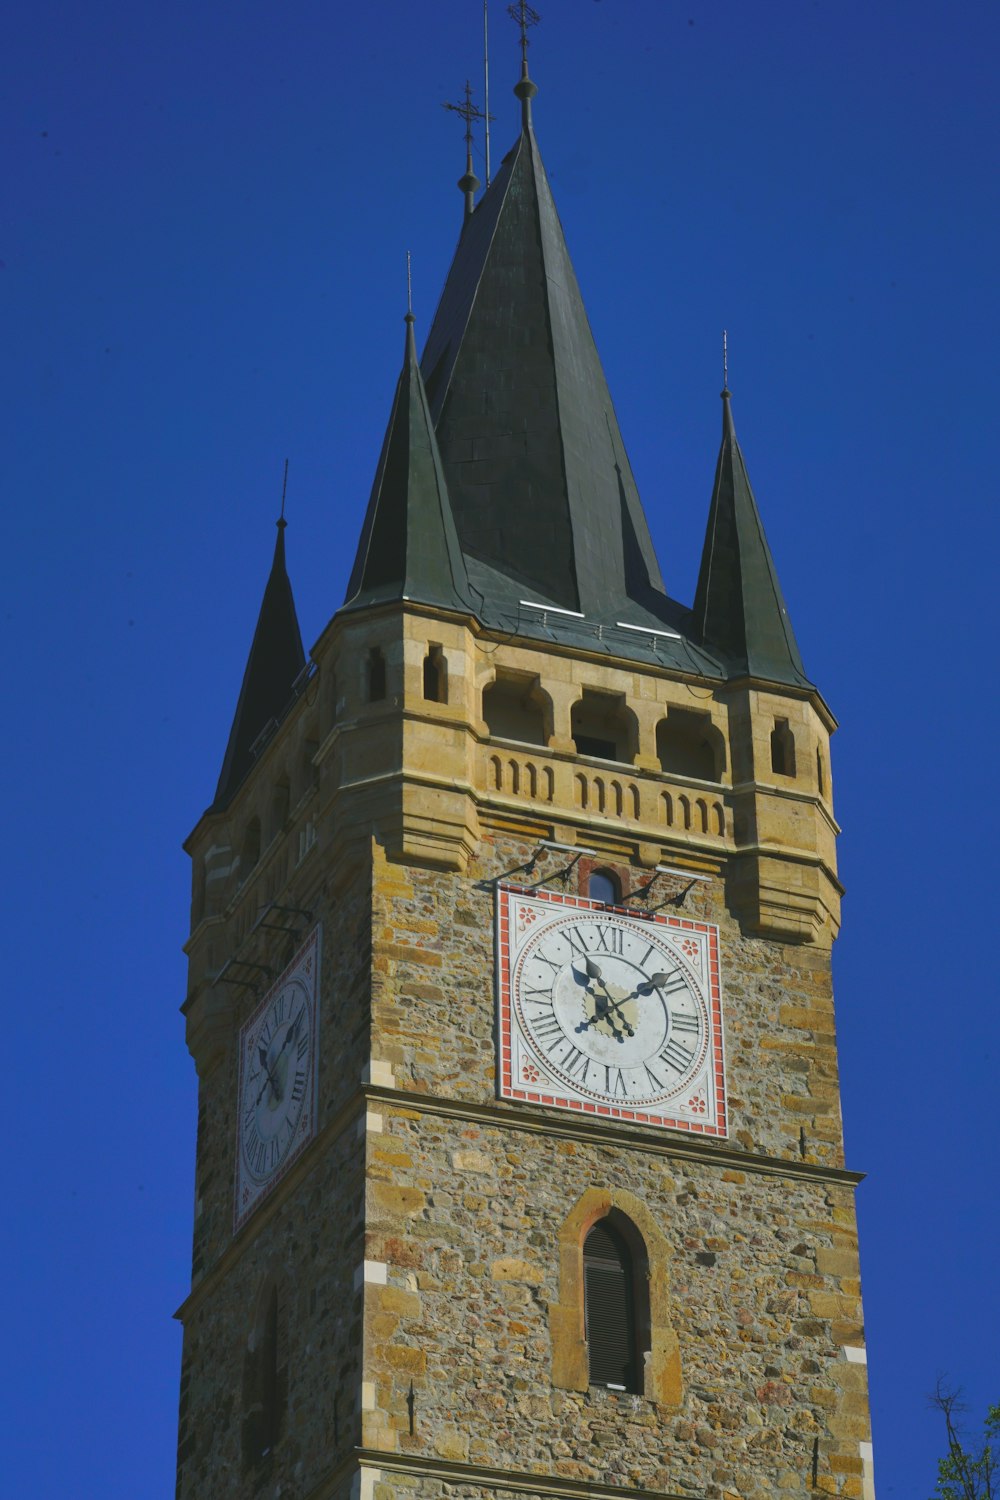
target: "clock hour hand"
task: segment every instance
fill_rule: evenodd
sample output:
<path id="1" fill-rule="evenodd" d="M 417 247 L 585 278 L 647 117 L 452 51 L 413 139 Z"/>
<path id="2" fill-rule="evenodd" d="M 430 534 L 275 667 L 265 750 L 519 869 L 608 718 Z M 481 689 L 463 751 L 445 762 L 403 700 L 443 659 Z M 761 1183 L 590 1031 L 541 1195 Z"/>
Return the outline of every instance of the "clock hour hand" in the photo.
<path id="1" fill-rule="evenodd" d="M 620 1007 L 623 1001 L 615 1002 L 608 988 L 600 967 L 592 958 L 584 957 L 583 964 L 588 980 L 595 979 L 603 989 L 603 995 L 587 986 L 588 993 L 592 995 L 595 1001 L 595 1014 L 575 1029 L 580 1032 L 601 1020 L 607 1020 L 618 1040 L 623 1041 L 624 1037 L 615 1019 L 615 1013 L 618 1012 L 624 1032 L 631 1036 L 635 1034 L 633 1029 L 624 1016 L 620 1014 Z"/>

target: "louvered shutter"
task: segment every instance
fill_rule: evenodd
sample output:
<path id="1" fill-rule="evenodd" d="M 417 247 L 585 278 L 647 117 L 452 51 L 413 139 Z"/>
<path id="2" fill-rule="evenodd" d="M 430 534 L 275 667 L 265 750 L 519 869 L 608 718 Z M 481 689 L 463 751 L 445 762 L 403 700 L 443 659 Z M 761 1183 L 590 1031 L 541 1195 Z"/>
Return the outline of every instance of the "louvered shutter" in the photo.
<path id="1" fill-rule="evenodd" d="M 591 1228 L 584 1245 L 585 1323 L 589 1355 L 589 1377 L 592 1384 L 620 1386 L 630 1391 L 637 1390 L 637 1362 L 635 1354 L 635 1323 L 631 1260 L 626 1244 L 605 1220 Z"/>

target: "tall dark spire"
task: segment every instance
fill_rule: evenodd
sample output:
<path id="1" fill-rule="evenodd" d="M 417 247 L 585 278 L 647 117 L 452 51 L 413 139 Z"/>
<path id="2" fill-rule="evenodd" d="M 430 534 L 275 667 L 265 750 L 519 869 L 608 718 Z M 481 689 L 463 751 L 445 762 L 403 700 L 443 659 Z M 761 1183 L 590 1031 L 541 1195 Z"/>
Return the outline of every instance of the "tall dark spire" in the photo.
<path id="1" fill-rule="evenodd" d="M 344 606 L 354 608 L 403 599 L 465 611 L 470 610 L 470 597 L 463 558 L 448 497 L 445 478 L 416 351 L 413 313 L 407 312 L 404 359 Z"/>
<path id="2" fill-rule="evenodd" d="M 246 667 L 213 805 L 218 808 L 226 805 L 253 764 L 252 746 L 273 719 L 279 721 L 291 701 L 294 685 L 305 664 L 305 656 L 285 559 L 285 531 L 287 523 L 282 515 L 278 522 L 274 555 Z"/>
<path id="3" fill-rule="evenodd" d="M 727 385 L 722 391 L 723 411 L 722 438 L 693 613 L 700 640 L 707 648 L 722 651 L 730 664 L 730 670 L 786 684 L 809 686 L 734 428 L 730 392 Z"/>
<path id="4" fill-rule="evenodd" d="M 607 622 L 620 619 L 638 623 L 640 609 L 660 619 L 668 607 L 649 532 L 533 130 L 524 130 L 464 228 L 421 361 L 457 529 L 473 582 L 494 602 L 516 608 L 520 599 L 536 599 Z"/>

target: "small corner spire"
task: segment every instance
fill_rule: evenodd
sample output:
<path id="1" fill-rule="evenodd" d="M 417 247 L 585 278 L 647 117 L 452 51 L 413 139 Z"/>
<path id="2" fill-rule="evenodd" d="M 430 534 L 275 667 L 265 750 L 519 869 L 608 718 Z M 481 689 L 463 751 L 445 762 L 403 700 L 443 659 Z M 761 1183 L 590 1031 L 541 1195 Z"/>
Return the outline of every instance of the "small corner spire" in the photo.
<path id="1" fill-rule="evenodd" d="M 215 810 L 225 807 L 254 764 L 256 741 L 273 722 L 280 721 L 293 697 L 295 684 L 306 662 L 290 581 L 286 570 L 284 532 L 286 525 L 284 514 L 285 489 L 283 485 L 282 509 L 278 520 L 274 554 L 244 674 L 213 804 Z M 284 476 L 287 484 L 287 459 Z"/>
<path id="2" fill-rule="evenodd" d="M 724 342 L 723 430 L 693 611 L 699 641 L 710 649 L 718 649 L 728 659 L 730 675 L 746 674 L 774 682 L 809 686 L 739 443 L 735 434 L 728 381 L 728 351 Z"/>
<path id="3" fill-rule="evenodd" d="M 473 138 L 472 124 L 474 120 L 487 120 L 488 116 L 473 103 L 471 82 L 467 79 L 464 91 L 465 97 L 462 103 L 445 102 L 442 107 L 459 115 L 465 121 L 466 169 L 457 184 L 465 199 L 465 219 L 470 218 L 475 209 L 475 195 L 481 184 L 474 171 L 472 158 Z"/>
<path id="4" fill-rule="evenodd" d="M 538 91 L 537 87 L 529 75 L 528 60 L 527 54 L 529 45 L 528 31 L 530 27 L 537 25 L 541 18 L 538 12 L 525 0 L 513 0 L 508 6 L 508 14 L 519 27 L 521 52 L 521 76 L 514 88 L 515 95 L 521 100 L 522 112 L 522 130 L 530 130 L 532 124 L 531 113 L 531 101 Z"/>

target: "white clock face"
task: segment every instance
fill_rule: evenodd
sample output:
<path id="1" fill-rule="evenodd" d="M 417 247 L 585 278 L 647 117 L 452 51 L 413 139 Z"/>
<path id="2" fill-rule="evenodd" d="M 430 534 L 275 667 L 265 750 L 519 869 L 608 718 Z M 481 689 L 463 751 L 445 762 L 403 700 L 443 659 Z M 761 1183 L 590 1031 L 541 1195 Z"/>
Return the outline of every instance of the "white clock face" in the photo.
<path id="1" fill-rule="evenodd" d="M 587 900 L 501 889 L 501 1095 L 706 1132 L 725 1133 L 716 928 L 674 917 L 625 916 Z"/>
<path id="2" fill-rule="evenodd" d="M 319 928 L 313 932 L 243 1027 L 240 1036 L 240 1073 L 238 1103 L 235 1227 L 239 1228 L 289 1167 L 315 1133 L 315 1108 L 318 1016 Z"/>

